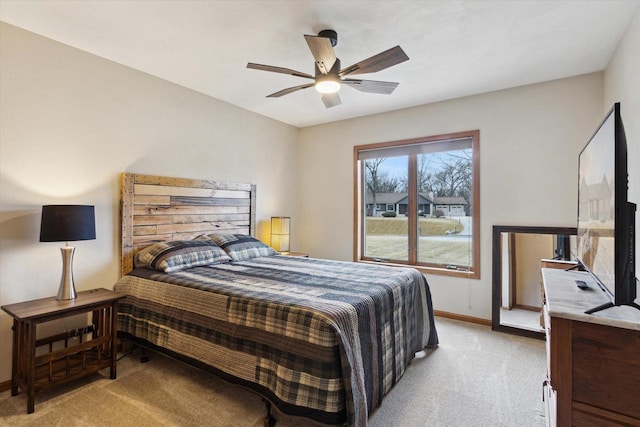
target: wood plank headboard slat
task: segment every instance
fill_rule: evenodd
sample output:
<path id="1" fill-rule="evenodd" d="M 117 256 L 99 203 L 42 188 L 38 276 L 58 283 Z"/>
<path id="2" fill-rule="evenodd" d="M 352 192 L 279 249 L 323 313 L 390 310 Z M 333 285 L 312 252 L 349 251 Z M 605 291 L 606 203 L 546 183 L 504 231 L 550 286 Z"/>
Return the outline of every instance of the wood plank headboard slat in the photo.
<path id="1" fill-rule="evenodd" d="M 133 270 L 133 259 L 136 252 L 156 242 L 175 240 L 191 239 L 201 234 L 210 234 L 218 232 L 255 235 L 256 203 L 256 186 L 252 184 L 223 182 L 127 173 L 123 173 L 121 179 L 121 276 Z"/>

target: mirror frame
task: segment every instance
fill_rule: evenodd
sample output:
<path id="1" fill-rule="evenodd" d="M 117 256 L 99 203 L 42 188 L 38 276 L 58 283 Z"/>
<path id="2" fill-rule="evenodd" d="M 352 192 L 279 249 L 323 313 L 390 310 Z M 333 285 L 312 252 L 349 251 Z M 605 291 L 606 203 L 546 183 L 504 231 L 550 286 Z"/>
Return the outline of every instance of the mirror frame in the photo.
<path id="1" fill-rule="evenodd" d="M 545 333 L 500 324 L 501 291 L 502 289 L 502 281 L 501 272 L 502 268 L 501 237 L 502 233 L 554 234 L 577 235 L 577 227 L 557 227 L 535 226 L 516 226 L 494 225 L 493 228 L 492 253 L 492 330 L 510 333 L 534 338 L 545 339 Z"/>

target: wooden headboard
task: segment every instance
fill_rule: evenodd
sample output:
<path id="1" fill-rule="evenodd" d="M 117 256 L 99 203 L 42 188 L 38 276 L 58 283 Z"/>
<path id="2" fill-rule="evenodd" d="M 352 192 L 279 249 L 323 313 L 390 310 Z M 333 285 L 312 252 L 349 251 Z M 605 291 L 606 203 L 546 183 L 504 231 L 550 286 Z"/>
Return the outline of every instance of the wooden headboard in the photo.
<path id="1" fill-rule="evenodd" d="M 194 238 L 200 235 L 218 232 L 244 234 L 255 236 L 256 186 L 251 184 L 221 182 L 126 173 L 122 173 L 121 181 L 121 276 L 133 269 L 133 255 L 145 247 L 157 242 Z"/>

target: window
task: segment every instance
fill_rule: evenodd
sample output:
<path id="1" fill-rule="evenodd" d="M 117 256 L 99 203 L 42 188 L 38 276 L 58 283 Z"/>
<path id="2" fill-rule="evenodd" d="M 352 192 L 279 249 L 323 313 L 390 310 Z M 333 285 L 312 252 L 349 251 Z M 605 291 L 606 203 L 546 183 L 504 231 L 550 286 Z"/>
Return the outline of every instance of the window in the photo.
<path id="1" fill-rule="evenodd" d="M 399 141 L 354 146 L 355 200 L 355 213 L 354 217 L 356 234 L 354 249 L 355 260 L 414 266 L 424 272 L 452 275 L 462 277 L 479 278 L 479 130 Z M 383 214 L 391 208 L 396 212 L 395 216 Z"/>

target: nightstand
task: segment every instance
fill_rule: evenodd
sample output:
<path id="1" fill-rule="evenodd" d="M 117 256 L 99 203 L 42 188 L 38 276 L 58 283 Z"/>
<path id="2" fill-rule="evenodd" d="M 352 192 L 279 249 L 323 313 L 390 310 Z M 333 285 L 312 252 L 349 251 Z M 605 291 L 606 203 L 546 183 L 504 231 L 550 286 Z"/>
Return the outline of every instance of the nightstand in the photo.
<path id="1" fill-rule="evenodd" d="M 20 388 L 27 393 L 27 413 L 34 413 L 36 392 L 86 376 L 110 366 L 110 379 L 116 379 L 117 302 L 126 296 L 106 289 L 96 289 L 77 293 L 77 299 L 58 301 L 53 297 L 6 305 L 0 308 L 13 317 L 13 340 L 12 363 L 11 396 L 16 396 Z M 41 323 L 89 312 L 92 312 L 92 322 L 87 326 L 44 338 L 37 339 L 37 326 Z"/>
<path id="2" fill-rule="evenodd" d="M 309 255 L 306 253 L 294 252 L 290 252 L 289 251 L 285 252 L 280 252 L 281 255 L 297 257 L 307 257 L 308 259 Z"/>

